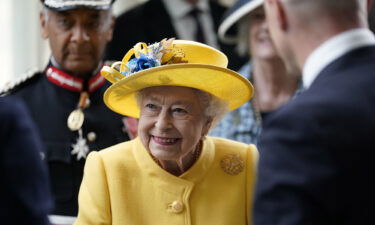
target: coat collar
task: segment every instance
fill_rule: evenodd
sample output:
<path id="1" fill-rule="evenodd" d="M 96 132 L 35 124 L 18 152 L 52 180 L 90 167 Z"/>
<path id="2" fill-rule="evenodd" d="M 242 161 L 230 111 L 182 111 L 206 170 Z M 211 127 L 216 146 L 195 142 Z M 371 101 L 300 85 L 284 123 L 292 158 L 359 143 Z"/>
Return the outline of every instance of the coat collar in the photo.
<path id="1" fill-rule="evenodd" d="M 105 78 L 100 75 L 100 71 L 90 79 L 88 80 L 86 85 L 85 80 L 69 74 L 64 72 L 56 67 L 51 65 L 50 65 L 45 69 L 45 73 L 49 81 L 54 84 L 70 91 L 77 92 L 85 91 L 86 90 L 90 93 L 92 93 L 99 89 L 106 82 Z"/>

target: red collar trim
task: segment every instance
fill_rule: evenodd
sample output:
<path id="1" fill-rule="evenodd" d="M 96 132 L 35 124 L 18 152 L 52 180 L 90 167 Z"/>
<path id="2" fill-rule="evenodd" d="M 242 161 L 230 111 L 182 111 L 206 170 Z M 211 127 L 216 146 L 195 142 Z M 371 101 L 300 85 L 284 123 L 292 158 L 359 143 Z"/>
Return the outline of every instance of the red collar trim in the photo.
<path id="1" fill-rule="evenodd" d="M 65 89 L 76 92 L 80 92 L 83 91 L 84 81 L 84 80 L 68 74 L 52 66 L 48 66 L 45 71 L 47 77 L 49 81 Z M 95 91 L 99 88 L 106 82 L 105 78 L 100 75 L 100 71 L 97 74 L 88 81 L 88 92 L 91 93 Z"/>

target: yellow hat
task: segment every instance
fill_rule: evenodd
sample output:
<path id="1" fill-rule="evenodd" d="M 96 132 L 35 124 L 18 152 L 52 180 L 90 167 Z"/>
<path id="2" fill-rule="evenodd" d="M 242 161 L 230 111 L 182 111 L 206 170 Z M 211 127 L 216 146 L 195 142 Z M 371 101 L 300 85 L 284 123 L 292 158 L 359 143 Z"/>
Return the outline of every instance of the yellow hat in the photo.
<path id="1" fill-rule="evenodd" d="M 140 90 L 148 87 L 161 86 L 179 86 L 195 88 L 209 93 L 227 102 L 230 110 L 234 110 L 249 100 L 253 94 L 253 87 L 249 81 L 238 73 L 226 68 L 228 63 L 227 57 L 221 52 L 207 45 L 192 41 L 168 39 L 165 39 L 160 42 L 148 46 L 144 43 L 138 43 L 126 54 L 121 62 L 114 63 L 111 67 L 106 66 L 101 70 L 101 74 L 108 80 L 113 83 L 106 91 L 104 95 L 104 103 L 112 110 L 123 115 L 139 118 L 140 111 L 135 98 L 135 93 Z M 115 69 L 117 65 L 121 65 L 119 71 Z"/>

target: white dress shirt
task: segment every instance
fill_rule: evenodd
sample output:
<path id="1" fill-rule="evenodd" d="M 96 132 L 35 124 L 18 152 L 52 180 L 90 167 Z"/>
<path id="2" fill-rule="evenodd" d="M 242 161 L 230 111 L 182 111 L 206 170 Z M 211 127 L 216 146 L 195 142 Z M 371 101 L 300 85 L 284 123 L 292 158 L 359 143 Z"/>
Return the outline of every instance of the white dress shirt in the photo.
<path id="1" fill-rule="evenodd" d="M 195 35 L 197 28 L 195 21 L 188 13 L 195 7 L 184 0 L 163 0 L 166 9 L 172 20 L 172 24 L 176 32 L 178 39 L 189 40 L 195 40 Z M 210 8 L 208 0 L 198 0 L 196 7 L 202 12 L 198 18 L 202 27 L 204 36 L 207 44 L 215 48 L 219 49 L 219 47 L 216 35 L 216 31 L 214 27 L 214 23 L 210 12 Z"/>
<path id="2" fill-rule="evenodd" d="M 305 63 L 303 70 L 303 84 L 305 89 L 309 88 L 313 82 L 319 74 L 325 68 L 331 63 L 342 56 L 351 51 L 358 48 L 371 45 L 375 45 L 375 39 L 374 35 L 370 30 L 363 28 L 359 28 L 344 32 L 333 37 L 325 42 L 317 48 L 310 54 Z"/>

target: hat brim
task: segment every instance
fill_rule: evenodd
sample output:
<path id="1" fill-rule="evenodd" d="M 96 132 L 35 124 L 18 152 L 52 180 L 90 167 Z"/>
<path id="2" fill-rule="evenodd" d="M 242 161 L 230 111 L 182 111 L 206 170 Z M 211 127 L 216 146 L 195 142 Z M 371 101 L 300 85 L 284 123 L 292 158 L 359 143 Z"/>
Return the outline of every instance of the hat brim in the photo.
<path id="1" fill-rule="evenodd" d="M 253 0 L 243 5 L 235 6 L 234 5 L 233 10 L 228 11 L 228 16 L 225 17 L 223 21 L 220 25 L 218 31 L 218 35 L 220 39 L 224 42 L 229 44 L 233 44 L 237 42 L 238 37 L 234 35 L 235 36 L 231 36 L 228 34 L 228 30 L 246 15 L 263 5 L 264 1 L 265 0 Z"/>
<path id="2" fill-rule="evenodd" d="M 198 89 L 209 93 L 227 102 L 230 110 L 234 110 L 246 102 L 249 101 L 253 94 L 253 87 L 249 81 L 238 73 L 228 69 L 211 65 L 201 64 L 176 64 L 156 67 L 138 72 L 115 83 L 107 89 L 104 95 L 104 103 L 112 110 L 120 114 L 132 117 L 139 118 L 140 114 L 140 110 L 137 103 L 135 95 L 139 90 L 149 87 L 160 86 L 180 86 Z"/>

